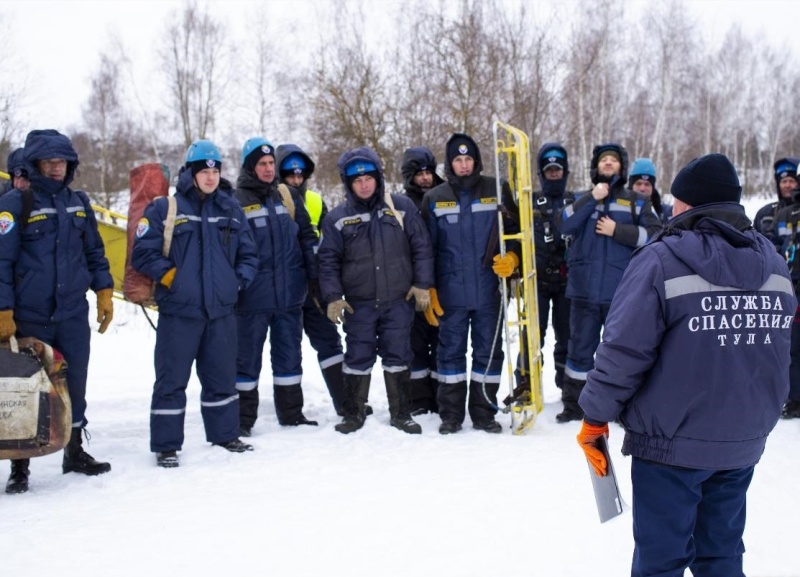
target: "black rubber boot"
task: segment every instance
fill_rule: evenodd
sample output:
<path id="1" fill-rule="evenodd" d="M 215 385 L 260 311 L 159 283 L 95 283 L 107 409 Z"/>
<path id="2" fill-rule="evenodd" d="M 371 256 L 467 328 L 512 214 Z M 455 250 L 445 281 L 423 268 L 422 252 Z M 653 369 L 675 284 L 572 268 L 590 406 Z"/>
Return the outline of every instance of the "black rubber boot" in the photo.
<path id="1" fill-rule="evenodd" d="M 16 459 L 11 461 L 11 472 L 6 485 L 5 492 L 8 494 L 16 494 L 28 492 L 29 467 L 30 459 Z"/>
<path id="2" fill-rule="evenodd" d="M 408 390 L 410 382 L 410 370 L 406 370 L 399 372 L 390 372 L 384 371 L 384 378 L 389 406 L 390 418 L 390 425 L 395 428 L 409 434 L 420 434 L 422 431 L 421 426 L 413 420 L 410 414 L 409 407 Z"/>
<path id="3" fill-rule="evenodd" d="M 250 436 L 253 427 L 257 419 L 259 403 L 259 391 L 257 387 L 255 389 L 249 390 L 239 390 L 239 405 L 240 433 L 245 432 L 246 436 Z"/>
<path id="4" fill-rule="evenodd" d="M 436 400 L 438 381 L 429 375 L 421 378 L 414 379 L 410 379 L 409 384 L 409 413 L 413 416 L 430 413 L 438 413 L 438 406 Z"/>
<path id="5" fill-rule="evenodd" d="M 335 430 L 344 434 L 348 434 L 356 431 L 363 427 L 366 417 L 366 400 L 368 398 L 370 383 L 370 375 L 362 375 L 344 374 L 343 380 L 346 395 L 343 409 L 345 414 L 342 422 L 334 426 Z"/>
<path id="6" fill-rule="evenodd" d="M 454 383 L 444 383 L 440 382 L 437 391 L 437 401 L 439 409 L 439 413 L 442 423 L 439 428 L 440 434 L 451 434 L 461 430 L 466 411 L 465 407 L 467 398 L 467 383 L 464 381 Z"/>
<path id="7" fill-rule="evenodd" d="M 572 421 L 578 421 L 583 419 L 584 413 L 578 403 L 579 396 L 586 381 L 580 381 L 565 375 L 562 390 L 562 401 L 564 406 L 564 410 L 556 416 L 556 421 L 560 423 L 564 423 Z"/>
<path id="8" fill-rule="evenodd" d="M 342 368 L 342 363 L 337 363 L 322 370 L 323 377 L 327 388 L 331 397 L 333 405 L 337 415 L 343 417 L 344 413 L 343 408 L 345 395 Z"/>
<path id="9" fill-rule="evenodd" d="M 781 418 L 785 419 L 789 419 L 800 418 L 800 400 L 790 400 L 792 399 L 786 401 L 781 413 Z"/>
<path id="10" fill-rule="evenodd" d="M 275 407 L 280 426 L 289 426 L 308 425 L 317 426 L 318 422 L 306 418 L 302 412 L 304 401 L 302 389 L 300 384 L 294 385 L 278 385 L 273 387 Z"/>
<path id="11" fill-rule="evenodd" d="M 491 433 L 502 433 L 502 427 L 494 418 L 497 412 L 497 395 L 499 387 L 498 383 L 484 383 L 472 381 L 469 387 L 469 413 L 473 424 L 473 428 L 479 430 Z"/>
<path id="12" fill-rule="evenodd" d="M 107 473 L 111 470 L 111 465 L 106 462 L 99 462 L 83 450 L 82 443 L 82 434 L 85 430 L 81 428 L 73 428 L 70 440 L 64 450 L 62 465 L 62 472 L 65 474 L 71 472 L 75 472 L 91 476 Z"/>

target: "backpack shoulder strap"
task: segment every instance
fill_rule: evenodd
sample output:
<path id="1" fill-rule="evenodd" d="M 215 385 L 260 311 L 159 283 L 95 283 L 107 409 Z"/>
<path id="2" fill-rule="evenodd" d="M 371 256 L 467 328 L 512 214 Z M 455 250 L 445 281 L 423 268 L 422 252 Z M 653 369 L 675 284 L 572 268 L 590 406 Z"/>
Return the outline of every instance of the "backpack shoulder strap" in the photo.
<path id="1" fill-rule="evenodd" d="M 291 193 L 286 185 L 280 182 L 277 187 L 282 199 L 283 203 L 287 209 L 292 220 L 295 220 L 295 204 L 293 199 Z"/>
<path id="2" fill-rule="evenodd" d="M 392 195 L 388 193 L 384 195 L 384 199 L 386 203 L 392 212 L 396 219 L 400 225 L 401 229 L 404 230 L 404 226 L 403 217 L 396 209 L 393 202 Z"/>
<path id="3" fill-rule="evenodd" d="M 21 215 L 20 216 L 21 228 L 25 228 L 27 225 L 33 210 L 34 200 L 34 195 L 32 190 L 29 188 L 21 191 L 22 207 Z"/>
<path id="4" fill-rule="evenodd" d="M 168 257 L 171 248 L 177 211 L 177 202 L 175 196 L 167 196 L 168 207 L 167 214 L 164 228 L 163 239 L 162 253 L 164 257 Z"/>

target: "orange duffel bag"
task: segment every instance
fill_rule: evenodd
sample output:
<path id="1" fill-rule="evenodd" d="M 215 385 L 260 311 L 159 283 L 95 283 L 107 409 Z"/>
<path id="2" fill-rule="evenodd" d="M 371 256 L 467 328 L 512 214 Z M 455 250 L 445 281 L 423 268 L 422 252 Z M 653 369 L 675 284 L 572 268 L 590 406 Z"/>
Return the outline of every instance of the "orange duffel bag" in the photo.
<path id="1" fill-rule="evenodd" d="M 48 345 L 34 338 L 23 338 L 17 339 L 13 337 L 7 342 L 0 343 L 0 459 L 23 459 L 46 455 L 63 449 L 69 441 L 72 429 L 71 405 L 65 375 L 66 363 L 60 353 Z"/>

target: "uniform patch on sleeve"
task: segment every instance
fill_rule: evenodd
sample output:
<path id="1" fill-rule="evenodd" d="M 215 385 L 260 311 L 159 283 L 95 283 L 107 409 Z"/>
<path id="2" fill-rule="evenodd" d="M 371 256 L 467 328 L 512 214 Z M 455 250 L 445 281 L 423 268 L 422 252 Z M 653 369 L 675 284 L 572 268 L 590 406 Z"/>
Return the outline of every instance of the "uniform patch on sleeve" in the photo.
<path id="1" fill-rule="evenodd" d="M 149 230 L 150 228 L 149 222 L 147 218 L 141 218 L 137 225 L 136 232 L 136 237 L 139 238 L 143 237 Z"/>
<path id="2" fill-rule="evenodd" d="M 0 215 L 0 235 L 4 235 L 11 231 L 15 225 L 14 215 L 9 212 L 2 212 Z"/>

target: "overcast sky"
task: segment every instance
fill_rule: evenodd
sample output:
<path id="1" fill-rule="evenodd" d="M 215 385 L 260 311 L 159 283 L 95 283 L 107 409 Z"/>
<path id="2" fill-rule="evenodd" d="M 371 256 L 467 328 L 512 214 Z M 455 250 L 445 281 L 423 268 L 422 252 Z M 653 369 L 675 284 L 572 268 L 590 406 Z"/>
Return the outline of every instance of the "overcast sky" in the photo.
<path id="1" fill-rule="evenodd" d="M 5 77 L 26 78 L 28 83 L 29 116 L 35 128 L 53 127 L 63 130 L 80 122 L 82 105 L 88 97 L 90 77 L 96 69 L 100 51 L 108 49 L 111 33 L 121 37 L 128 55 L 133 59 L 136 77 L 142 79 L 156 68 L 152 60 L 169 14 L 185 5 L 182 0 L 0 0 L 0 21 L 6 49 L 10 48 L 14 58 L 10 63 L 7 53 L 0 55 Z M 731 25 L 738 22 L 748 34 L 764 33 L 776 48 L 784 47 L 794 53 L 796 62 L 800 62 L 800 2 L 792 0 L 687 0 L 688 7 L 703 23 L 703 34 L 710 43 L 718 42 Z M 217 10 L 235 32 L 242 33 L 258 5 L 266 4 L 270 14 L 292 25 L 303 26 L 308 37 L 316 37 L 314 0 L 209 0 L 213 10 Z M 589 0 L 563 0 L 557 4 L 547 0 L 531 0 L 542 9 L 553 9 L 566 15 L 578 10 L 592 10 L 594 3 Z M 633 0 L 629 5 L 634 11 L 647 10 L 648 0 Z M 387 4 L 386 13 L 401 0 L 372 0 L 371 6 Z"/>

